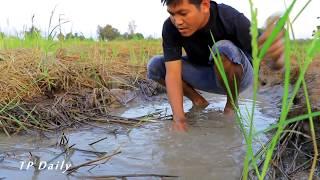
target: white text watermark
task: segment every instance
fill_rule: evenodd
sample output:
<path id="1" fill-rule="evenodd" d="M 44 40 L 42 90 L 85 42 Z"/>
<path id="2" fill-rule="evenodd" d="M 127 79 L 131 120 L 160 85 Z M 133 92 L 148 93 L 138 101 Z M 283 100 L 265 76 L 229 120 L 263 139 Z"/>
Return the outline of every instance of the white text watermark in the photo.
<path id="1" fill-rule="evenodd" d="M 60 161 L 58 161 L 54 163 L 49 163 L 45 161 L 41 161 L 37 163 L 31 162 L 33 161 L 25 162 L 27 161 L 24 161 L 20 162 L 20 170 L 29 170 L 32 166 L 37 170 L 49 170 L 62 171 L 62 173 L 64 173 L 71 167 L 71 163 L 67 163 L 64 161 L 58 162 Z"/>

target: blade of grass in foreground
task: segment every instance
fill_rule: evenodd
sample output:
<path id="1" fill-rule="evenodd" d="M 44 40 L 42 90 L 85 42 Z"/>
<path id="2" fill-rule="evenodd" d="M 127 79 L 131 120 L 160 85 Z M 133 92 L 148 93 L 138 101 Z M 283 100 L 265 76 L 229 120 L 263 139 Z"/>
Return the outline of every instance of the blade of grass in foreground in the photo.
<path id="1" fill-rule="evenodd" d="M 313 117 L 312 118 L 320 116 L 320 111 L 316 112 L 313 112 L 309 114 L 308 112 L 308 114 L 300 115 L 300 116 L 288 119 L 285 121 L 285 125 L 287 126 L 293 123 L 300 121 L 302 121 L 309 118 L 309 117 Z M 279 127 L 279 125 L 277 124 L 275 124 L 268 127 L 268 128 L 257 132 L 257 133 L 253 134 L 256 135 L 254 136 L 266 133 L 271 131 Z"/>
<path id="2" fill-rule="evenodd" d="M 224 84 L 226 88 L 227 94 L 231 99 L 231 103 L 236 112 L 236 118 L 237 122 L 239 125 L 241 130 L 244 134 L 245 139 L 247 139 L 247 137 L 245 129 L 243 124 L 241 120 L 242 119 L 241 116 L 238 115 L 241 114 L 239 109 L 235 102 L 235 101 L 232 95 L 228 80 L 222 61 L 222 59 L 219 51 L 217 47 L 215 46 L 215 52 L 216 52 L 215 54 L 210 46 L 209 49 L 211 53 L 211 55 L 214 60 L 214 64 L 215 64 L 220 74 Z M 236 84 L 236 79 L 234 76 L 235 80 L 235 90 L 236 98 L 238 94 L 238 90 Z M 215 42 L 216 44 L 214 37 L 212 33 L 210 32 L 211 33 L 211 37 L 215 45 Z"/>
<path id="3" fill-rule="evenodd" d="M 300 71 L 299 77 L 295 85 L 293 92 L 287 105 L 288 106 L 282 109 L 285 111 L 282 111 L 278 125 L 278 129 L 273 139 L 270 147 L 268 152 L 267 153 L 262 172 L 262 173 L 263 178 L 266 174 L 268 167 L 269 164 L 272 157 L 273 151 L 277 143 L 277 141 L 285 126 L 286 125 L 285 120 L 290 109 L 293 104 L 293 100 L 299 90 L 307 69 L 312 61 L 314 55 L 318 45 L 320 45 L 319 37 L 317 36 L 313 41 L 310 48 L 308 50 L 307 57 L 304 65 Z"/>
<path id="4" fill-rule="evenodd" d="M 254 161 L 253 162 L 253 165 L 256 166 L 255 158 L 253 152 L 253 145 L 252 147 L 253 141 L 253 122 L 254 114 L 256 103 L 258 87 L 258 83 L 259 67 L 260 62 L 258 59 L 258 44 L 257 42 L 259 33 L 258 32 L 257 10 L 258 9 L 254 9 L 253 3 L 252 0 L 249 0 L 251 15 L 251 25 L 250 29 L 252 38 L 251 44 L 252 48 L 252 53 L 253 75 L 253 101 L 250 118 L 249 121 L 249 134 L 247 138 L 246 145 L 247 152 L 245 157 L 242 174 L 244 179 L 248 179 L 249 167 L 250 160 Z M 256 173 L 258 177 L 259 178 L 260 178 L 260 174 L 258 169 L 256 167 L 255 169 Z"/>
<path id="5" fill-rule="evenodd" d="M 277 36 L 282 30 L 296 1 L 297 0 L 294 0 L 283 16 L 278 22 L 272 31 L 269 37 L 264 44 L 261 49 L 259 55 L 258 52 L 258 42 L 257 44 L 258 37 L 257 14 L 257 10 L 253 8 L 253 4 L 252 0 L 249 0 L 251 10 L 252 22 L 251 28 L 252 40 L 252 52 L 254 71 L 254 75 L 253 102 L 252 112 L 251 116 L 249 134 L 249 143 L 247 144 L 248 148 L 247 147 L 248 150 L 245 158 L 243 175 L 244 173 L 244 179 L 248 178 L 249 165 L 249 161 L 250 157 L 254 162 L 254 156 L 252 152 L 251 153 L 252 148 L 253 130 L 253 121 L 255 105 L 257 94 L 258 88 L 258 84 L 259 66 L 267 51 L 270 47 Z M 259 179 L 263 179 L 265 177 L 266 173 L 266 165 L 269 165 L 269 161 L 267 159 L 263 168 L 261 175 L 259 175 L 258 171 L 257 174 Z M 269 150 L 267 154 L 268 155 L 270 155 L 270 150 Z"/>
<path id="6" fill-rule="evenodd" d="M 305 78 L 304 77 L 302 83 L 306 102 L 309 119 L 310 128 L 312 140 L 313 144 L 314 156 L 310 172 L 309 177 L 309 179 L 312 179 L 314 173 L 319 153 L 318 152 L 316 137 L 315 132 L 314 124 L 312 114 L 312 108 L 310 103 L 309 98 L 306 81 L 305 82 Z M 292 31 L 293 37 L 296 37 L 294 36 L 294 32 L 292 26 L 292 25 L 295 21 L 302 13 L 306 7 L 310 4 L 311 0 L 309 0 L 305 5 L 299 12 L 298 14 L 294 19 L 292 23 L 290 21 L 290 27 Z M 297 59 L 299 64 L 300 70 L 302 66 L 301 61 L 298 57 Z M 295 41 L 295 38 L 294 39 Z"/>
<path id="7" fill-rule="evenodd" d="M 289 95 L 290 77 L 290 42 L 289 35 L 288 31 L 285 31 L 285 73 L 284 84 L 284 88 L 282 102 L 282 112 L 285 112 L 287 107 L 288 99 Z M 284 121 L 279 121 L 278 124 L 279 126 L 278 130 L 281 134 L 283 131 L 284 130 L 279 127 L 283 127 L 284 128 L 285 126 L 283 125 Z M 267 149 L 266 146 L 263 150 L 265 153 L 265 151 L 268 153 L 273 152 L 273 149 L 269 147 Z M 265 176 L 262 170 L 262 173 L 259 179 L 263 179 Z M 276 136 L 274 136 L 271 142 L 277 141 Z M 259 156 L 262 156 L 262 153 L 259 153 Z M 257 155 L 256 158 L 259 158 Z M 252 135 L 255 136 L 255 134 Z M 267 165 L 268 167 L 270 166 L 268 165 Z"/>
<path id="8" fill-rule="evenodd" d="M 304 78 L 302 82 L 302 83 L 305 96 L 306 102 L 309 118 L 310 127 L 312 140 L 313 142 L 314 152 L 314 156 L 311 169 L 310 172 L 309 179 L 312 179 L 313 175 L 315 171 L 315 167 L 317 162 L 318 152 L 316 138 L 315 131 L 314 127 L 313 118 L 310 116 L 312 112 L 310 103 L 309 98 L 307 87 L 305 80 Z"/>
<path id="9" fill-rule="evenodd" d="M 298 116 L 284 121 L 284 124 L 281 126 L 285 126 L 283 127 L 290 125 L 290 124 L 295 122 L 304 120 L 310 118 L 308 119 L 315 117 L 319 117 L 320 115 L 320 111 L 318 112 L 312 112 L 309 110 L 308 114 Z M 255 135 L 255 136 L 260 134 L 265 133 L 277 128 L 279 129 L 279 128 L 281 124 L 274 124 L 276 125 L 272 125 L 266 129 L 262 131 L 257 132 Z M 298 92 L 296 91 L 295 91 L 292 96 L 290 101 L 289 102 L 288 108 L 289 110 L 292 105 L 292 103 L 296 93 Z M 312 51 L 313 53 L 314 52 L 314 48 L 310 48 L 310 53 L 307 54 L 312 55 Z M 299 86 L 299 81 L 296 85 L 297 88 L 298 86 L 297 90 L 299 90 L 300 84 Z M 317 41 L 315 38 L 314 43 L 316 40 L 319 44 L 319 38 Z M 302 77 L 302 84 L 304 80 L 304 77 Z M 310 173 L 310 177 L 312 177 L 312 173 Z M 312 132 L 314 128 L 312 128 L 311 126 Z M 313 143 L 315 143 L 314 141 L 314 137 L 313 139 Z M 314 144 L 314 147 L 316 147 L 316 144 Z M 313 46 L 311 47 L 315 47 L 317 46 Z M 305 68 L 306 67 L 302 68 L 305 69 Z M 310 108 L 312 107 L 310 106 L 309 106 Z M 303 72 L 302 74 L 304 74 Z M 315 159 L 317 159 L 316 157 Z"/>
<path id="10" fill-rule="evenodd" d="M 275 145 L 277 144 L 279 138 L 285 127 L 284 123 L 287 115 L 285 112 L 287 112 L 287 107 L 289 95 L 290 77 L 290 41 L 288 31 L 286 31 L 285 34 L 285 71 L 284 88 L 282 102 L 281 112 L 280 119 L 278 123 L 279 127 L 274 136 L 272 139 L 271 146 L 268 148 L 261 175 L 262 177 L 266 177 L 266 173 L 269 166 L 269 161 L 271 160 Z"/>
<path id="11" fill-rule="evenodd" d="M 252 144 L 252 140 L 251 139 L 251 143 L 248 140 L 248 136 L 245 128 L 244 125 L 245 120 L 243 114 L 242 116 L 240 110 L 236 104 L 232 94 L 231 91 L 226 73 L 223 65 L 221 56 L 219 51 L 217 47 L 215 45 L 215 52 L 217 53 L 214 53 L 210 46 L 209 48 L 212 56 L 214 60 L 214 62 L 221 76 L 223 82 L 225 86 L 227 93 L 227 95 L 231 98 L 231 102 L 236 114 L 236 121 L 240 127 L 242 133 L 243 133 L 246 143 L 246 144 Z M 253 159 L 253 164 L 256 171 L 259 176 L 259 174 L 258 167 L 257 167 L 255 159 Z M 253 155 L 252 145 L 250 150 L 250 145 L 249 147 L 248 145 L 249 149 L 248 151 L 250 155 L 251 153 L 251 157 L 255 157 Z M 213 35 L 211 32 L 211 36 L 214 43 L 216 43 L 214 39 Z M 238 95 L 238 90 L 236 87 L 235 92 L 236 90 L 235 94 Z M 250 125 L 252 131 L 252 128 L 253 130 L 252 123 Z M 236 78 L 235 80 L 235 85 L 236 83 Z"/>

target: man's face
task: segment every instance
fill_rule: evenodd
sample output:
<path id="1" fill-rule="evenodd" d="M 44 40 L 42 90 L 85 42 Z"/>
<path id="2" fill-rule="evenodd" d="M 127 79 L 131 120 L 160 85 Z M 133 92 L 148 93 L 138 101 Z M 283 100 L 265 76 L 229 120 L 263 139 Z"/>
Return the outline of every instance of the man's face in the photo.
<path id="1" fill-rule="evenodd" d="M 207 24 L 210 14 L 210 1 L 208 0 L 203 0 L 199 8 L 193 4 L 189 4 L 189 0 L 182 0 L 181 3 L 169 5 L 168 4 L 167 9 L 170 15 L 170 18 L 172 22 L 176 27 L 177 28 L 181 35 L 186 37 L 190 36 L 195 32 L 203 27 Z"/>

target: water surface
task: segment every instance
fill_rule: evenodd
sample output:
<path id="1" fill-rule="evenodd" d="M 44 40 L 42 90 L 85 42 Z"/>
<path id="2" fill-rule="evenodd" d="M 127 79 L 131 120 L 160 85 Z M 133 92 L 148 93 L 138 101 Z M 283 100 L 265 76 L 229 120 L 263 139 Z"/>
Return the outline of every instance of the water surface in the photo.
<path id="1" fill-rule="evenodd" d="M 61 134 L 52 135 L 47 138 L 36 136 L 18 136 L 9 138 L 4 135 L 0 135 L 0 178 L 11 179 L 78 179 L 85 176 L 123 175 L 130 174 L 151 174 L 180 176 L 178 179 L 237 179 L 241 176 L 242 162 L 245 152 L 244 140 L 235 121 L 226 117 L 221 113 L 225 103 L 226 97 L 204 93 L 204 96 L 209 100 L 210 104 L 205 110 L 188 112 L 189 129 L 187 133 L 178 133 L 171 130 L 171 120 L 145 124 L 140 127 L 131 128 L 115 125 L 101 125 L 102 128 L 86 127 L 76 130 L 66 131 L 66 136 L 69 140 L 69 145 L 75 144 L 74 148 L 86 150 L 111 153 L 117 150 L 122 151 L 107 162 L 94 167 L 84 167 L 68 176 L 60 170 L 44 170 L 38 171 L 33 168 L 20 170 L 21 162 L 29 160 L 30 152 L 34 155 L 38 156 L 41 160 L 48 161 L 64 151 L 56 145 L 59 140 Z M 152 102 L 137 99 L 127 104 L 127 107 L 115 110 L 111 113 L 118 116 L 129 117 L 137 117 L 159 111 L 170 114 L 170 108 L 165 95 L 156 97 Z M 98 158 L 97 154 L 77 150 L 64 154 L 51 163 L 63 162 L 70 163 L 74 166 Z M 262 130 L 275 121 L 275 117 L 265 113 L 265 109 L 276 108 L 261 99 L 257 103 L 255 121 L 256 130 Z M 252 102 L 245 92 L 239 102 L 242 113 L 247 109 L 251 110 Z M 188 111 L 191 107 L 191 101 L 185 100 L 185 110 Z M 106 139 L 91 146 L 87 144 L 106 137 Z M 140 177 L 130 179 L 161 179 L 156 177 Z M 263 142 L 267 140 L 263 135 L 258 139 Z M 259 148 L 261 144 L 255 143 L 255 150 Z M 115 130 L 115 134 L 109 132 Z"/>

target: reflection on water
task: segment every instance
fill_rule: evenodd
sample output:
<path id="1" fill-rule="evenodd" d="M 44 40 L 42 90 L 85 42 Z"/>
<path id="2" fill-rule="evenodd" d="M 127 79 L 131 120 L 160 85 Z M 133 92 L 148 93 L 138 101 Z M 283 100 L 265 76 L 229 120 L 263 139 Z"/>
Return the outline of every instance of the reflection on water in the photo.
<path id="1" fill-rule="evenodd" d="M 36 137 L 18 137 L 8 138 L 1 134 L 0 143 L 0 179 L 5 176 L 9 179 L 51 179 L 77 179 L 82 176 L 118 175 L 131 174 L 150 174 L 175 175 L 181 177 L 181 179 L 193 179 L 197 178 L 206 179 L 239 179 L 241 172 L 242 161 L 245 153 L 244 142 L 241 134 L 235 122 L 222 115 L 221 111 L 224 107 L 225 99 L 223 96 L 210 95 L 205 94 L 210 104 L 205 110 L 188 113 L 189 129 L 188 133 L 176 133 L 171 130 L 171 122 L 163 122 L 147 124 L 141 127 L 132 129 L 129 134 L 124 133 L 120 133 L 116 135 L 107 133 L 105 129 L 99 128 L 84 128 L 75 132 L 70 132 L 66 135 L 69 139 L 69 145 L 75 144 L 74 148 L 93 151 L 106 152 L 110 154 L 117 149 L 121 149 L 121 154 L 115 156 L 107 162 L 92 168 L 92 166 L 82 168 L 71 176 L 67 176 L 58 170 L 49 170 L 35 171 L 34 168 L 20 170 L 21 162 L 29 160 L 29 152 L 43 160 L 48 161 L 62 152 L 55 144 L 58 140 L 58 135 L 47 139 Z M 167 109 L 167 113 L 170 114 L 170 108 L 164 96 L 151 103 L 138 101 L 130 103 L 128 108 L 119 109 L 113 112 L 116 115 L 121 115 L 127 117 L 135 117 L 140 116 L 160 110 Z M 96 154 L 79 150 L 64 154 L 53 161 L 55 163 L 64 161 L 73 165 L 77 165 L 97 158 Z M 256 111 L 255 126 L 259 131 L 274 121 L 274 118 L 262 114 L 260 110 L 262 104 L 258 102 Z M 246 112 L 245 108 L 251 109 L 252 101 L 243 98 L 240 102 L 241 111 Z M 108 138 L 90 147 L 88 144 L 104 137 Z M 191 106 L 190 101 L 186 101 L 185 106 L 186 112 Z M 114 129 L 120 127 L 110 126 L 108 128 Z M 137 179 L 151 179 L 149 178 L 134 178 Z"/>

